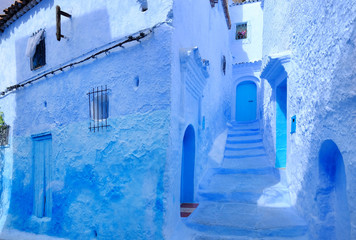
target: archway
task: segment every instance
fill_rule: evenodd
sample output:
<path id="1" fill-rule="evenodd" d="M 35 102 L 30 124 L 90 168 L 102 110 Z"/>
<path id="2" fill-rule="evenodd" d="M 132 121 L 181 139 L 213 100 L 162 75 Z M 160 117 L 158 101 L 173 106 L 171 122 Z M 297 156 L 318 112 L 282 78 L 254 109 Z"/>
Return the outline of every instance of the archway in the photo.
<path id="1" fill-rule="evenodd" d="M 320 239 L 335 239 L 339 240 L 344 239 L 350 239 L 350 219 L 346 188 L 346 178 L 343 158 L 336 144 L 331 140 L 327 140 L 322 143 L 319 153 L 319 183 L 316 197 L 318 208 L 318 216 L 320 223 L 320 227 L 318 233 Z"/>
<path id="2" fill-rule="evenodd" d="M 257 87 L 255 83 L 251 81 L 245 81 L 237 85 L 236 90 L 236 103 L 235 120 L 239 122 L 243 122 L 256 120 L 257 102 Z"/>
<path id="3" fill-rule="evenodd" d="M 181 203 L 193 203 L 194 199 L 194 177 L 195 155 L 195 134 L 193 126 L 189 125 L 186 130 L 184 135 L 183 142 L 182 157 L 181 180 L 181 195 L 180 199 Z"/>

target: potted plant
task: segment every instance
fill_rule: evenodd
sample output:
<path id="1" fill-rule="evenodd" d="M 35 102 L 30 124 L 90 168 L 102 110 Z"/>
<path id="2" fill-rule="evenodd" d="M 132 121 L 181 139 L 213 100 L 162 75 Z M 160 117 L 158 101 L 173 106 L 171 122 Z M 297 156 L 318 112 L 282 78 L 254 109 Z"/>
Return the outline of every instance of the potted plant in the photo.
<path id="1" fill-rule="evenodd" d="M 0 112 L 0 146 L 4 146 L 8 145 L 9 128 L 9 126 L 5 123 L 4 118 L 4 113 L 2 112 Z"/>

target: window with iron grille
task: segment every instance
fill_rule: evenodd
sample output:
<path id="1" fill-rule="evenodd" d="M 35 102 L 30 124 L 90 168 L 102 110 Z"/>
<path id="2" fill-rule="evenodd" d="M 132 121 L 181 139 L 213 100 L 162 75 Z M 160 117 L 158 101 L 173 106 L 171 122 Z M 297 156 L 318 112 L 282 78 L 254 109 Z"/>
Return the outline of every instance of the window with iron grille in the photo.
<path id="1" fill-rule="evenodd" d="M 32 58 L 31 59 L 31 70 L 35 70 L 39 68 L 40 68 L 46 64 L 46 60 L 45 43 L 45 38 L 43 37 L 37 45 L 36 48 L 35 52 Z"/>
<path id="2" fill-rule="evenodd" d="M 101 87 L 94 88 L 88 93 L 87 94 L 89 98 L 89 107 L 90 125 L 89 127 L 90 131 L 100 131 L 100 129 L 103 129 L 108 127 L 109 108 L 109 88 L 108 90 L 106 85 L 105 87 L 101 86 Z"/>
<path id="3" fill-rule="evenodd" d="M 236 25 L 236 40 L 243 39 L 247 39 L 248 34 L 247 23 L 240 23 Z"/>

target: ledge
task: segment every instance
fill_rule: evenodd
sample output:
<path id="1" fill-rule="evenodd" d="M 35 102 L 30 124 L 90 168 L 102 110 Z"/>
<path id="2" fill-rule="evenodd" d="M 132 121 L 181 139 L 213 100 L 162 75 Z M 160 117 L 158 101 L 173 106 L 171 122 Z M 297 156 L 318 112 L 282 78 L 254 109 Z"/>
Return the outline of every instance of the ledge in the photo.
<path id="1" fill-rule="evenodd" d="M 264 60 L 262 65 L 262 69 L 260 77 L 265 79 L 271 82 L 277 78 L 286 77 L 288 76 L 286 69 L 288 68 L 287 66 L 290 62 L 290 53 L 289 51 L 287 52 L 283 52 L 275 55 L 267 56 Z"/>
<path id="2" fill-rule="evenodd" d="M 4 10 L 5 14 L 1 14 L 0 17 L 0 32 L 4 32 L 5 29 L 31 9 L 43 0 L 23 0 L 19 1 L 19 0 L 14 2 L 11 6 Z"/>
<path id="3" fill-rule="evenodd" d="M 230 5 L 230 7 L 235 6 L 236 6 L 252 3 L 261 2 L 261 0 L 244 0 L 246 1 L 233 3 Z"/>

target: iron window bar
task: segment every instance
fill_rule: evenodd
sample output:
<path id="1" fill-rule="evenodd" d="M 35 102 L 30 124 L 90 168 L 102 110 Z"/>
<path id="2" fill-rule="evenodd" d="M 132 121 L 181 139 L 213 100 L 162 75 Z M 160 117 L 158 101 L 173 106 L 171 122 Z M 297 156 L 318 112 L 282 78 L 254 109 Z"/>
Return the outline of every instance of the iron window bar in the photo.
<path id="1" fill-rule="evenodd" d="M 93 89 L 87 93 L 89 102 L 89 118 L 90 116 L 89 130 L 94 132 L 102 130 L 107 129 L 110 125 L 108 124 L 109 110 L 109 100 L 108 95 L 110 91 L 105 84 L 105 88 L 102 86 Z"/>

